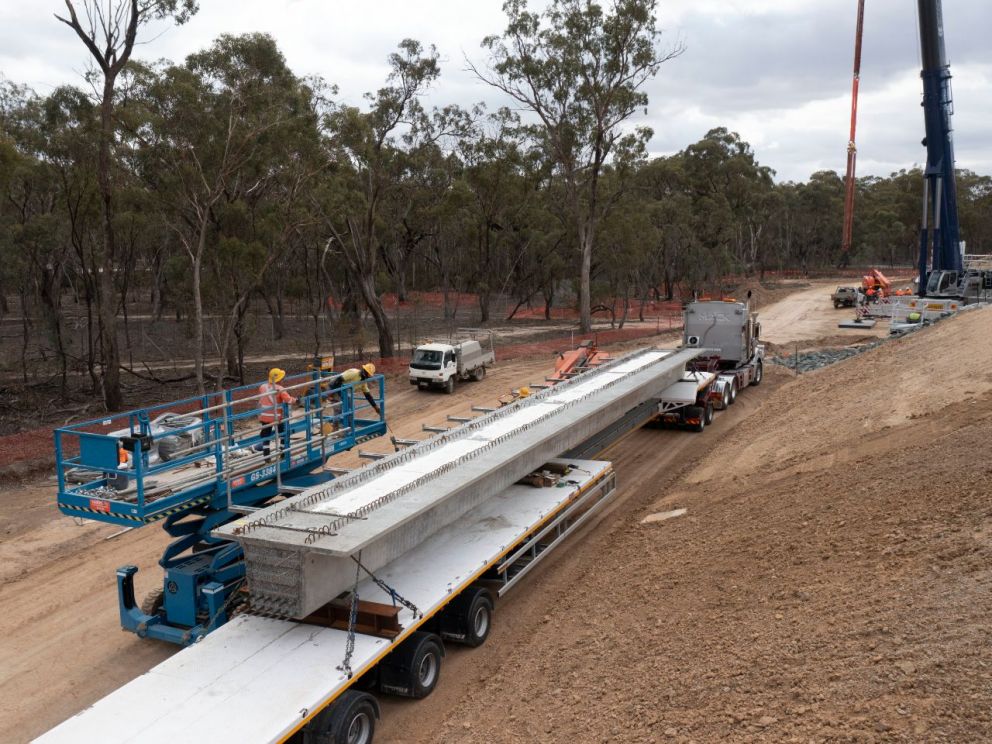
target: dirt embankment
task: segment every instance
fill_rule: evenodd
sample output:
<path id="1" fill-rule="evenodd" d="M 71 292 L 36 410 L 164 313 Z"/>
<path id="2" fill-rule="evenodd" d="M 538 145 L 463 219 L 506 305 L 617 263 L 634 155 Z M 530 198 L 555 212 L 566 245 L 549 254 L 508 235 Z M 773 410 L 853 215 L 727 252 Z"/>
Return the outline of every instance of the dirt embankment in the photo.
<path id="1" fill-rule="evenodd" d="M 607 521 L 536 575 L 525 590 L 502 604 L 492 639 L 479 650 L 450 653 L 442 686 L 431 700 L 392 706 L 382 729 L 386 740 L 410 742 L 623 741 L 906 741 L 986 741 L 992 739 L 992 657 L 988 619 L 992 606 L 992 462 L 988 456 L 992 433 L 992 310 L 975 311 L 824 370 L 794 379 L 778 369 L 767 380 L 780 388 L 746 392 L 737 405 L 754 406 L 746 417 L 722 418 L 698 440 L 698 458 L 689 455 L 681 471 L 666 459 L 671 442 L 650 431 L 639 431 L 613 453 L 624 499 Z M 686 516 L 643 525 L 646 514 L 686 506 Z"/>

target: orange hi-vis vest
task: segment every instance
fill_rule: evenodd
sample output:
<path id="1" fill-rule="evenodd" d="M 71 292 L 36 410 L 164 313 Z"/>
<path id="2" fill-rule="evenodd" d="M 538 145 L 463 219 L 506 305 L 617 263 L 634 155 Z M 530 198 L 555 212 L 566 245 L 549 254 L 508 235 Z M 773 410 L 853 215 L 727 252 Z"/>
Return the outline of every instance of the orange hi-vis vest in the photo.
<path id="1" fill-rule="evenodd" d="M 271 424 L 281 419 L 282 411 L 281 403 L 292 403 L 293 397 L 278 384 L 265 382 L 259 388 L 260 397 L 259 402 L 260 409 L 259 421 L 264 424 Z"/>

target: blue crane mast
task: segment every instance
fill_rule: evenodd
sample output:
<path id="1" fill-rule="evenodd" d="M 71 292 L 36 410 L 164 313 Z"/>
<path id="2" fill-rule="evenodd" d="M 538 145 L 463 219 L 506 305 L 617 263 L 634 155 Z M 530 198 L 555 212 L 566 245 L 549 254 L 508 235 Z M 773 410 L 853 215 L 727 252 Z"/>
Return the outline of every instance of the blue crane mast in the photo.
<path id="1" fill-rule="evenodd" d="M 920 238 L 918 291 L 920 296 L 940 296 L 957 292 L 959 278 L 962 274 L 962 262 L 956 194 L 955 167 L 951 120 L 953 109 L 950 68 L 946 55 L 942 8 L 942 0 L 918 0 L 919 24 L 922 63 L 923 101 L 926 135 L 923 143 L 927 150 L 927 161 L 924 173 L 924 196 Z"/>

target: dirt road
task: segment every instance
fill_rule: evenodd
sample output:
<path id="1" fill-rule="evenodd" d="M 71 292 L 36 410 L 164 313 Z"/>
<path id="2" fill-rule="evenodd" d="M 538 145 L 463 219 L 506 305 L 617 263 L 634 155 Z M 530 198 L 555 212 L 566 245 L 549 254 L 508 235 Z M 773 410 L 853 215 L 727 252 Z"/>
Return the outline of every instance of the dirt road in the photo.
<path id="1" fill-rule="evenodd" d="M 812 341 L 856 332 L 840 330 L 837 323 L 855 318 L 853 308 L 834 309 L 828 296 L 837 286 L 837 282 L 816 282 L 807 288 L 790 295 L 787 301 L 779 301 L 759 309 L 763 340 L 776 344 L 783 345 L 792 342 Z M 889 333 L 886 324 L 880 323 L 873 329 L 860 330 L 855 333 L 860 337 L 867 336 L 883 337 Z"/>

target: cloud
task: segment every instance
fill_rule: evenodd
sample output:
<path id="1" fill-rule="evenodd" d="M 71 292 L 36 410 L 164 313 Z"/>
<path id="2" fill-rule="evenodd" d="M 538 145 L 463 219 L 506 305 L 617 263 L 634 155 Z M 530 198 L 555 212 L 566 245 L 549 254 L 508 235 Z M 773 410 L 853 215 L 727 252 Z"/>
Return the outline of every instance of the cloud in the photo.
<path id="1" fill-rule="evenodd" d="M 685 41 L 686 53 L 665 65 L 647 88 L 650 99 L 648 114 L 630 123 L 650 125 L 655 133 L 650 149 L 656 153 L 674 153 L 702 137 L 713 126 L 727 126 L 752 143 L 761 162 L 776 169 L 779 180 L 801 180 L 823 167 L 841 171 L 845 163 L 856 4 L 854 0 L 660 0 L 657 11 L 665 45 Z M 387 0 L 355 5 L 314 0 L 274 3 L 269 0 L 207 0 L 190 23 L 177 29 L 166 24 L 146 29 L 136 55 L 146 59 L 168 58 L 177 61 L 206 46 L 221 33 L 268 32 L 275 37 L 292 68 L 300 75 L 318 74 L 339 86 L 342 101 L 360 105 L 363 93 L 381 86 L 388 71 L 386 57 L 403 37 L 437 45 L 442 61 L 442 77 L 429 94 L 427 104 L 488 102 L 492 109 L 502 100 L 465 70 L 464 56 L 484 62 L 481 38 L 505 28 L 500 0 L 468 2 L 461 0 Z M 923 126 L 920 110 L 919 50 L 915 3 L 898 0 L 869 0 L 866 9 L 859 134 L 859 173 L 883 175 L 921 161 Z M 956 145 L 959 166 L 992 173 L 992 150 L 985 129 L 992 113 L 992 72 L 986 38 L 992 23 L 992 4 L 985 0 L 959 0 L 945 4 L 945 35 L 954 76 Z M 51 16 L 62 4 L 60 2 L 0 3 L 0 72 L 45 94 L 63 82 L 79 82 L 88 60 L 80 42 Z"/>

